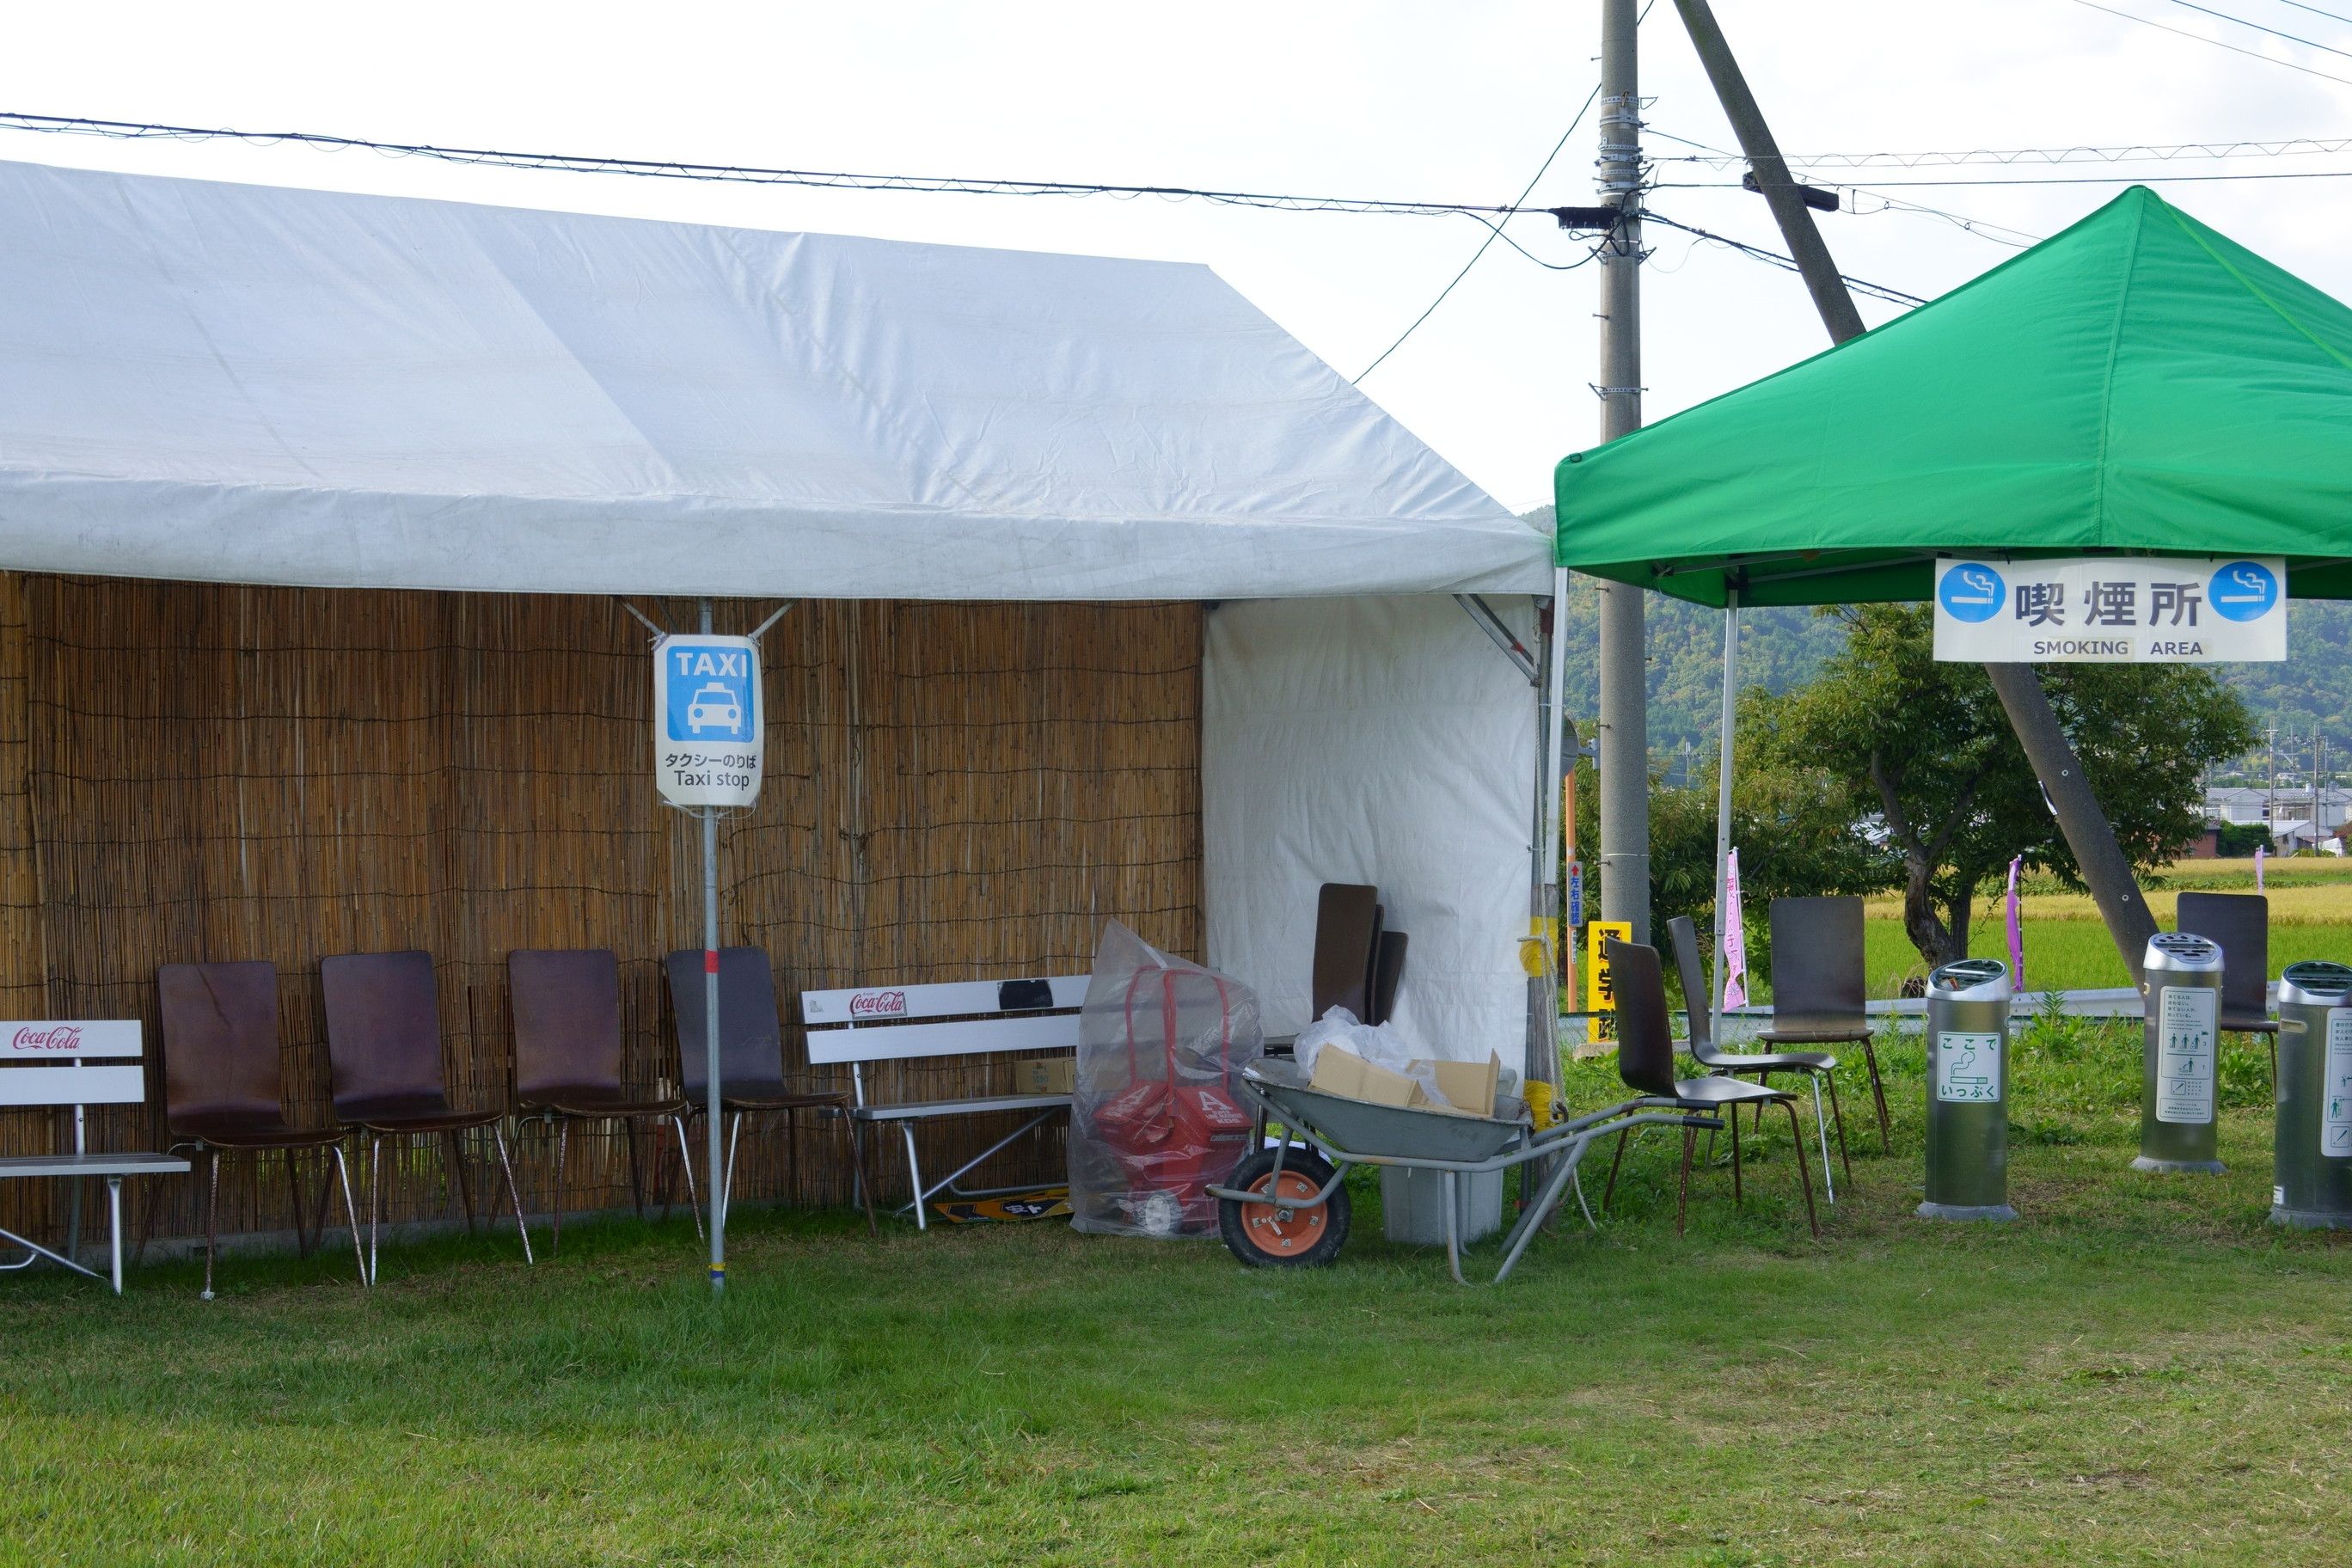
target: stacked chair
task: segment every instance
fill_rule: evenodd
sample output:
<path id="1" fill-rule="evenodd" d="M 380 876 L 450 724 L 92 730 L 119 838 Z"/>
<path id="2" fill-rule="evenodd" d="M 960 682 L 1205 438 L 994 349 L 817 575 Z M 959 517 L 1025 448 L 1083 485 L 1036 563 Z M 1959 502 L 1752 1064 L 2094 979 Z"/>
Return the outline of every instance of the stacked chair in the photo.
<path id="1" fill-rule="evenodd" d="M 1680 1080 L 1675 1078 L 1675 1054 L 1659 953 L 1655 948 L 1611 937 L 1605 947 L 1617 1003 L 1619 1072 L 1623 1082 L 1653 1106 L 1727 1120 L 1731 1132 L 1735 1203 L 1745 1203 L 1738 1111 L 1743 1107 L 1781 1106 L 1790 1117 L 1797 1169 L 1813 1236 L 1820 1235 L 1793 1094 L 1721 1074 Z M 1696 1129 L 1685 1127 L 1677 1214 L 1677 1235 L 1684 1230 Z M 1620 1133 L 1602 1203 L 1605 1209 L 1612 1199 L 1630 1127 Z"/>
<path id="2" fill-rule="evenodd" d="M 1676 917 L 1667 922 L 1685 1003 L 1689 1055 L 1707 1072 L 1739 1077 L 1752 1074 L 1768 1087 L 1773 1073 L 1802 1073 L 1811 1083 L 1827 1192 L 1832 1204 L 1835 1199 L 1822 1101 L 1822 1087 L 1827 1086 L 1831 1116 L 1836 1123 L 1840 1155 L 1850 1181 L 1851 1166 L 1834 1075 L 1839 1063 L 1836 1056 L 1820 1052 L 1785 1052 L 1763 1054 L 1734 1054 L 1722 1051 L 1712 1038 L 1711 994 L 1700 957 L 1694 922 L 1687 917 Z M 1756 1107 L 1760 1121 L 1761 1104 Z"/>
<path id="3" fill-rule="evenodd" d="M 1866 1016 L 1864 900 L 1849 897 L 1775 898 L 1770 904 L 1772 1024 L 1758 1039 L 1774 1047 L 1836 1045 L 1858 1046 L 1864 1057 L 1882 1134 L 1882 1150 L 1891 1152 L 1890 1118 Z"/>
<path id="4" fill-rule="evenodd" d="M 1376 886 L 1326 883 L 1319 889 L 1311 985 L 1312 1017 L 1319 1020 L 1332 1005 L 1346 1007 L 1360 1022 L 1374 1026 L 1386 1022 L 1391 1015 L 1409 942 L 1405 932 L 1386 929 L 1384 910 Z"/>

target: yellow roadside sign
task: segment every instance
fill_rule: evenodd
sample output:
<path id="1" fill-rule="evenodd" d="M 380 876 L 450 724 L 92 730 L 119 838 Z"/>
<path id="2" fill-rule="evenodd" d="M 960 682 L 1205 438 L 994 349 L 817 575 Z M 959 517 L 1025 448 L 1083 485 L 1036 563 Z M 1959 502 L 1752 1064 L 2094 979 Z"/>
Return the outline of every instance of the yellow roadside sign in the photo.
<path id="1" fill-rule="evenodd" d="M 1591 921 L 1587 923 L 1587 1010 L 1596 1016 L 1590 1020 L 1589 1038 L 1593 1043 L 1615 1038 L 1613 1015 L 1616 1008 L 1612 975 L 1604 956 L 1605 942 L 1611 935 L 1630 942 L 1633 930 L 1631 921 Z"/>

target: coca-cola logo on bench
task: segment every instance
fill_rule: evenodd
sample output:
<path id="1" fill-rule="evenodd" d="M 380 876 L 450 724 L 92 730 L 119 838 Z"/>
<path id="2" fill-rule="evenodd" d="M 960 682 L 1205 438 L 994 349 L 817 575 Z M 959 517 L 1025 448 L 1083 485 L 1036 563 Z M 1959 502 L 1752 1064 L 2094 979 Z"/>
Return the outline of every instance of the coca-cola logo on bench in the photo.
<path id="1" fill-rule="evenodd" d="M 43 1027 L 21 1026 L 16 1030 L 12 1039 L 13 1048 L 21 1051 L 79 1051 L 82 1047 L 82 1030 L 78 1025 L 58 1024 Z"/>
<path id="2" fill-rule="evenodd" d="M 907 1013 L 906 996 L 903 989 L 854 993 L 850 998 L 848 1010 L 852 1019 L 866 1017 L 905 1016 Z"/>

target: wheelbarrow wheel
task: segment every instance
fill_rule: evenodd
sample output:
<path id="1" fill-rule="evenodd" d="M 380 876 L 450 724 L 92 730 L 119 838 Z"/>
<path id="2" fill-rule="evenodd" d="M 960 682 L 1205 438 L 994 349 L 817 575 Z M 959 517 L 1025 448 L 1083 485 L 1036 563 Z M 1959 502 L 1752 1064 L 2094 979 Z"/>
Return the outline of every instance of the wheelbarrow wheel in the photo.
<path id="1" fill-rule="evenodd" d="M 1275 1171 L 1277 1151 L 1262 1151 L 1241 1162 L 1225 1185 L 1267 1196 L 1263 1204 L 1220 1199 L 1220 1231 L 1229 1249 L 1245 1267 L 1314 1268 L 1333 1261 L 1347 1238 L 1350 1222 L 1350 1201 L 1344 1185 L 1335 1188 L 1323 1206 L 1301 1209 L 1287 1208 L 1276 1199 L 1309 1199 L 1333 1179 L 1333 1166 L 1307 1151 L 1294 1147 L 1283 1155 L 1278 1188 Z"/>

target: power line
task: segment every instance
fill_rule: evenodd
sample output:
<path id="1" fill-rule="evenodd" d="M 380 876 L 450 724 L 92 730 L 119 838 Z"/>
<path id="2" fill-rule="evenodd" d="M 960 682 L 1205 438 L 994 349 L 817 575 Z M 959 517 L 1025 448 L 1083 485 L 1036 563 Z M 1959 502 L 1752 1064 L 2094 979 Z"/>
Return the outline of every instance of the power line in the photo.
<path id="1" fill-rule="evenodd" d="M 1402 216 L 1515 215 L 1520 206 L 1245 192 L 1177 186 L 828 172 L 396 143 L 310 132 L 253 132 L 0 111 L 0 129 L 96 136 L 112 140 L 236 141 L 253 145 L 291 143 L 334 151 L 357 150 L 467 164 L 548 172 L 618 174 L 640 177 L 828 188 L 983 195 L 1143 197 L 1203 200 L 1213 204 L 1281 210 Z"/>
<path id="2" fill-rule="evenodd" d="M 2168 0 L 2173 4 L 2210 16 L 2224 21 L 2344 58 L 2352 58 L 2352 53 L 2290 34 L 2197 4 L 2192 0 Z"/>
<path id="3" fill-rule="evenodd" d="M 2280 0 L 2281 3 L 2309 13 L 2352 25 L 2352 18 L 2330 12 L 2302 3 L 2302 0 Z"/>
<path id="4" fill-rule="evenodd" d="M 1792 272 L 1800 270 L 1798 264 L 1788 256 L 1679 222 L 1650 210 L 1643 214 L 1645 222 L 1655 222 L 1735 250 L 1754 258 Z M 1915 308 L 1928 303 L 1927 300 L 1841 273 L 1842 279 L 1851 288 L 1885 301 Z"/>
<path id="5" fill-rule="evenodd" d="M 2352 79 L 2343 78 L 2223 42 L 2098 4 L 2094 0 L 2074 0 L 2076 4 L 2178 36 L 2253 58 L 2347 86 L 2352 86 Z"/>
<path id="6" fill-rule="evenodd" d="M 1425 322 L 1489 249 L 1496 238 L 1505 237 L 1499 226 L 1488 225 L 1492 232 L 1424 310 L 1412 321 L 1395 341 L 1351 380 L 1350 384 L 1358 384 L 1403 344 L 1422 324 Z M 1569 126 L 1513 206 L 1524 204 L 1579 126 L 1601 92 L 1598 83 Z"/>
<path id="7" fill-rule="evenodd" d="M 2178 144 L 2143 143 L 2044 148 L 1841 152 L 1785 154 L 1790 165 L 1813 169 L 2036 163 L 2057 165 L 2084 163 L 2165 162 L 2334 154 L 2352 151 L 2352 137 L 2337 138 L 2294 138 L 2270 142 L 2235 141 Z M 1652 133 L 1697 150 L 1695 155 L 1662 160 L 1701 163 L 1718 168 L 1744 166 L 1746 157 L 1652 128 Z"/>
<path id="8" fill-rule="evenodd" d="M 1874 189 L 1822 182 L 1832 188 L 1856 196 L 1869 196 L 1882 205 L 1869 210 L 1853 204 L 1846 209 L 1855 216 L 1874 216 L 1889 211 L 1909 212 L 1939 218 L 1979 237 L 2016 248 L 2040 242 L 2042 236 L 1940 209 L 1886 196 Z M 1709 163 L 1727 167 L 1748 163 L 1744 155 L 1730 153 L 1659 131 L 1655 133 L 1696 149 L 1705 156 L 1688 161 Z M 1731 188 L 1727 186 L 1662 184 L 1654 188 Z M 1785 159 L 1794 168 L 1799 161 L 1791 157 Z"/>

